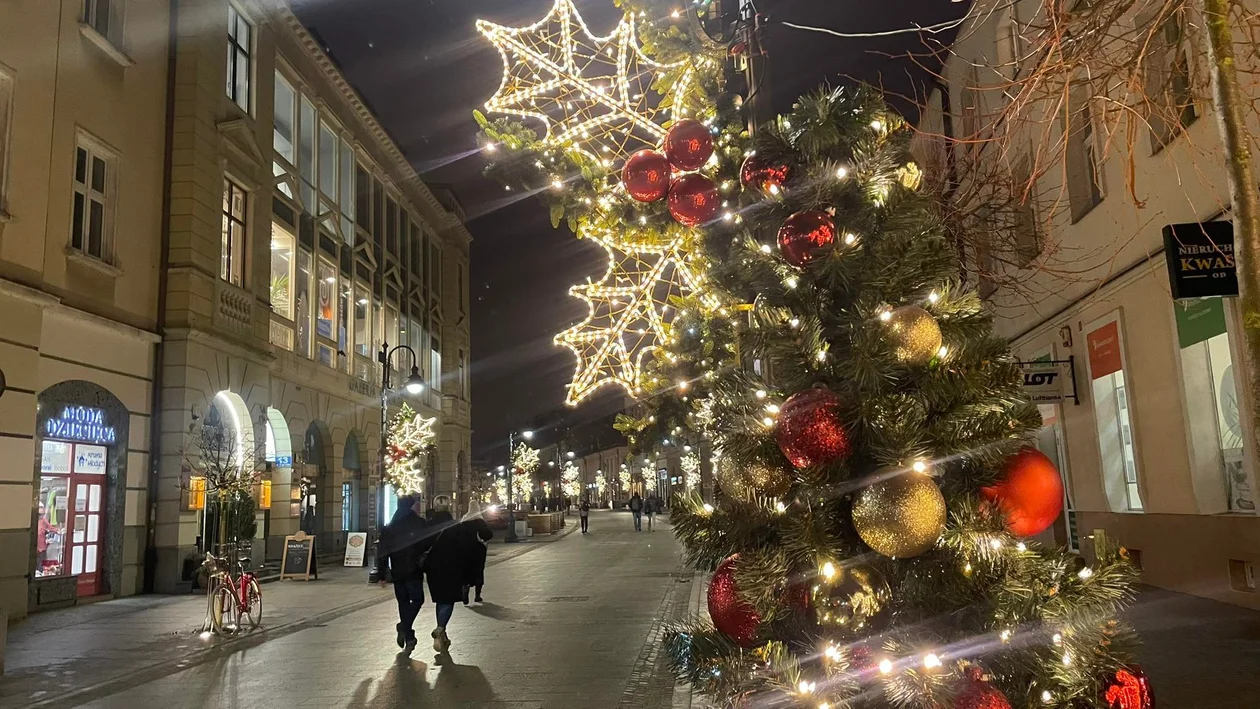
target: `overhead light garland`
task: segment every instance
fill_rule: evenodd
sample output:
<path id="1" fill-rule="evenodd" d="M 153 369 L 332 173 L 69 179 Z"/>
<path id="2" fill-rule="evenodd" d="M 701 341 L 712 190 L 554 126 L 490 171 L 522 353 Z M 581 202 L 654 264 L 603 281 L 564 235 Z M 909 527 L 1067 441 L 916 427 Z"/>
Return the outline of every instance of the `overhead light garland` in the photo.
<path id="1" fill-rule="evenodd" d="M 557 0 L 546 16 L 530 26 L 513 28 L 478 19 L 476 28 L 500 51 L 505 71 L 498 90 L 485 105 L 487 110 L 541 121 L 545 128 L 545 143 L 564 148 L 574 147 L 594 159 L 618 159 L 638 149 L 654 147 L 666 133 L 662 125 L 692 79 L 692 71 L 685 63 L 667 64 L 657 63 L 644 54 L 637 38 L 635 17 L 627 13 L 608 36 L 598 36 L 591 32 L 571 0 Z M 678 74 L 664 100 L 657 100 L 651 88 L 655 80 L 672 71 Z"/>

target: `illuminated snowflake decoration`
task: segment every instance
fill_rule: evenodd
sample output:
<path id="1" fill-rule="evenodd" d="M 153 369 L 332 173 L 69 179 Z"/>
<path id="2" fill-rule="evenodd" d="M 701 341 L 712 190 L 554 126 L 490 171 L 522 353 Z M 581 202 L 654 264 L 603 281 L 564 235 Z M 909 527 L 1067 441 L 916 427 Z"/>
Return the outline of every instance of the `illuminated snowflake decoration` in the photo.
<path id="1" fill-rule="evenodd" d="M 595 478 L 595 484 L 597 492 L 601 497 L 605 493 L 607 486 L 607 480 L 605 474 L 601 471 L 597 471 Z"/>
<path id="2" fill-rule="evenodd" d="M 632 475 L 629 470 L 623 467 L 619 472 L 619 476 L 620 488 L 623 492 L 628 491 L 632 482 Z"/>
<path id="3" fill-rule="evenodd" d="M 570 461 L 565 463 L 561 473 L 562 489 L 563 494 L 568 497 L 577 498 L 581 495 L 581 485 L 579 479 L 579 470 L 575 463 Z"/>
<path id="4" fill-rule="evenodd" d="M 701 460 L 695 453 L 688 453 L 680 458 L 679 463 L 680 469 L 684 474 L 686 490 L 690 491 L 695 491 L 699 490 Z"/>
<path id="5" fill-rule="evenodd" d="M 644 54 L 637 39 L 634 16 L 626 15 L 608 36 L 593 35 L 571 0 L 556 0 L 548 15 L 532 25 L 517 29 L 478 19 L 477 30 L 499 49 L 505 70 L 502 81 L 494 96 L 485 104 L 487 110 L 541 121 L 545 129 L 545 142 L 560 148 L 575 147 L 594 159 L 619 159 L 641 148 L 655 148 L 666 133 L 662 125 L 692 79 L 693 72 L 687 67 L 662 101 L 651 89 L 653 82 L 669 70 L 683 66 L 657 63 Z"/>
<path id="6" fill-rule="evenodd" d="M 640 394 L 641 369 L 646 357 L 666 340 L 670 298 L 699 295 L 713 308 L 718 304 L 715 298 L 703 294 L 705 279 L 702 259 L 684 248 L 684 237 L 679 237 L 663 245 L 647 243 L 626 243 L 609 232 L 584 235 L 605 249 L 609 266 L 601 280 L 571 287 L 569 293 L 588 305 L 588 317 L 555 337 L 555 342 L 570 349 L 577 359 L 575 375 L 568 387 L 566 403 L 574 406 L 604 386 L 619 385 L 632 395 Z"/>
<path id="7" fill-rule="evenodd" d="M 385 465 L 385 482 L 390 485 L 400 494 L 412 494 L 422 491 L 424 482 L 423 471 L 427 448 L 435 437 L 433 430 L 436 418 L 423 418 L 407 404 L 403 404 L 389 425 Z"/>
<path id="8" fill-rule="evenodd" d="M 512 494 L 517 502 L 528 500 L 533 488 L 533 475 L 539 466 L 539 451 L 522 442 L 518 444 L 511 457 L 512 479 Z"/>

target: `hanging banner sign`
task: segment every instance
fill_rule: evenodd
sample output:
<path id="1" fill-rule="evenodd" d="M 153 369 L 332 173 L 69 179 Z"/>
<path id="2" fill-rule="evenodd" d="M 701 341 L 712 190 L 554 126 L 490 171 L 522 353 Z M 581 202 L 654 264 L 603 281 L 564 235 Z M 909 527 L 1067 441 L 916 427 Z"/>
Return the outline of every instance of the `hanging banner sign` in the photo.
<path id="1" fill-rule="evenodd" d="M 1057 403 L 1070 398 L 1079 405 L 1079 401 L 1076 391 L 1074 372 L 1074 358 L 1063 360 L 1047 360 L 1019 362 L 1023 378 L 1023 390 L 1033 403 Z"/>
<path id="2" fill-rule="evenodd" d="M 1172 296 L 1176 299 L 1237 296 L 1239 291 L 1234 254 L 1234 238 L 1232 221 L 1213 221 L 1201 223 L 1171 224 L 1163 228 L 1166 261 L 1169 273 Z"/>

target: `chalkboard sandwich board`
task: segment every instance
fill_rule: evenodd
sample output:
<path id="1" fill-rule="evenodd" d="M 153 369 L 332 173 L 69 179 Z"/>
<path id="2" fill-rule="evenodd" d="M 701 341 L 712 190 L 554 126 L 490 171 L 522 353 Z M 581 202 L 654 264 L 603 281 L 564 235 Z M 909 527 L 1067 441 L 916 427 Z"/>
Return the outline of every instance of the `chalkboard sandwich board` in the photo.
<path id="1" fill-rule="evenodd" d="M 315 538 L 300 531 L 293 535 L 285 537 L 284 549 L 279 579 L 294 578 L 305 580 L 310 580 L 312 561 L 314 557 Z"/>

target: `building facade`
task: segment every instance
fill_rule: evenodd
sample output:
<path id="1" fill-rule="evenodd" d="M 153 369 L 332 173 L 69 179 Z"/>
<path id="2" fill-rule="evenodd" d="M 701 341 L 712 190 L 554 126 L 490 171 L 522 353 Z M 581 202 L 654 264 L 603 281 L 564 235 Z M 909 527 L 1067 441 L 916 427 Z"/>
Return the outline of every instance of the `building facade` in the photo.
<path id="1" fill-rule="evenodd" d="M 161 388 L 162 427 L 156 514 L 157 589 L 175 589 L 188 580 L 188 559 L 197 553 L 206 520 L 186 491 L 198 471 L 187 454 L 195 429 L 216 417 L 270 484 L 271 509 L 261 511 L 256 543 L 264 541 L 268 558 L 278 557 L 282 538 L 300 529 L 314 536 L 325 554 L 341 551 L 348 531 L 370 531 L 393 512 L 396 496 L 380 480 L 381 350 L 387 345 L 394 389 L 386 392 L 391 413 L 405 399 L 422 417 L 438 419 L 426 483 L 429 496 L 456 496 L 459 479 L 468 474 L 468 235 L 456 202 L 439 198 L 425 185 L 352 87 L 283 0 L 181 2 L 175 41 L 170 243 L 167 253 Z M 420 395 L 405 397 L 399 387 L 414 366 L 429 385 Z"/>
<path id="2" fill-rule="evenodd" d="M 139 0 L 129 3 L 127 19 L 108 3 L 30 0 L 0 5 L 0 549 L 0 607 L 17 619 L 30 609 L 71 603 L 82 597 L 135 594 L 143 585 L 159 293 L 157 271 L 161 243 L 166 89 L 166 1 Z"/>
<path id="3" fill-rule="evenodd" d="M 1100 537 L 1129 547 L 1145 583 L 1260 609 L 1252 565 L 1260 562 L 1253 410 L 1238 309 L 1233 298 L 1174 299 L 1168 261 L 1182 256 L 1165 250 L 1165 226 L 1228 220 L 1229 188 L 1204 58 L 1206 46 L 1196 18 L 1175 12 L 1155 34 L 1148 56 L 1150 103 L 1175 108 L 1175 118 L 1153 112 L 1119 130 L 1105 119 L 1108 96 L 1090 94 L 1092 82 L 1076 80 L 1055 107 L 1023 125 L 1012 125 L 1005 100 L 1037 50 L 1034 39 L 1042 4 L 1021 0 L 987 6 L 961 31 L 943 71 L 944 85 L 933 97 L 920 125 L 928 172 L 996 161 L 1021 188 L 1031 180 L 1015 220 L 1016 257 L 979 269 L 1002 277 L 997 284 L 981 274 L 980 290 L 1021 362 L 1054 361 L 1061 365 L 1030 365 L 1026 371 L 1057 371 L 1065 381 L 1062 400 L 1041 403 L 1044 425 L 1037 446 L 1057 463 L 1066 485 L 1066 512 L 1047 536 L 1089 556 Z M 1125 17 L 1126 27 L 1144 28 L 1152 17 Z M 1242 73 L 1249 94 L 1255 93 L 1254 73 Z M 953 178 L 964 187 L 971 177 L 964 167 Z"/>
<path id="4" fill-rule="evenodd" d="M 282 537 L 302 529 L 315 536 L 321 553 L 338 553 L 348 531 L 368 531 L 392 511 L 396 496 L 380 481 L 382 401 L 391 413 L 404 401 L 436 424 L 425 489 L 428 498 L 460 495 L 468 474 L 469 420 L 468 234 L 460 206 L 448 190 L 425 186 L 365 104 L 283 0 L 91 0 L 23 1 L 0 6 L 0 544 L 24 553 L 0 555 L 0 604 L 11 617 L 87 597 L 185 589 L 211 531 L 199 489 L 198 433 L 211 425 L 224 432 L 239 467 L 260 471 L 254 562 L 279 557 Z M 428 386 L 416 397 L 400 391 L 413 366 Z M 383 392 L 380 352 L 387 343 L 393 388 Z"/>

